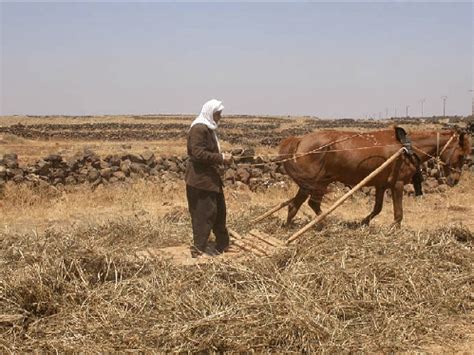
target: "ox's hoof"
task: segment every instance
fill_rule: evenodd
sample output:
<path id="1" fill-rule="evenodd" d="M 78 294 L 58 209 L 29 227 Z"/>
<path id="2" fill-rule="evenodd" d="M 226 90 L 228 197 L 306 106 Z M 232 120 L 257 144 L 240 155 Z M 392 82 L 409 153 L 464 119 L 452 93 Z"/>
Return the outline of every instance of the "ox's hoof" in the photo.
<path id="1" fill-rule="evenodd" d="M 360 223 L 361 226 L 369 226 L 371 219 L 367 217 L 363 219 Z"/>

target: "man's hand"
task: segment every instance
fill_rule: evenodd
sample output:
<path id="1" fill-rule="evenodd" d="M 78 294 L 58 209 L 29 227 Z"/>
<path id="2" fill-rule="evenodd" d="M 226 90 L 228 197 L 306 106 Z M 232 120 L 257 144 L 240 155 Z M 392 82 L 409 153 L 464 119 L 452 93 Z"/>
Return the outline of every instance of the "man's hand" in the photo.
<path id="1" fill-rule="evenodd" d="M 231 154 L 227 153 L 223 153 L 222 156 L 225 164 L 230 164 L 232 162 L 233 158 Z"/>

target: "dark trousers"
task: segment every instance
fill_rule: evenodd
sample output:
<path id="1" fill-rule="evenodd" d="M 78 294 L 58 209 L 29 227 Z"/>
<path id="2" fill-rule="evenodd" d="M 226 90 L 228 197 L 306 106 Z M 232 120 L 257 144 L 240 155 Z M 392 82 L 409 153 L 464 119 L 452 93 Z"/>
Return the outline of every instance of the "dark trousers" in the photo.
<path id="1" fill-rule="evenodd" d="M 223 192 L 220 193 L 199 189 L 186 185 L 186 191 L 189 211 L 191 215 L 192 223 L 194 247 L 203 252 L 206 248 L 211 230 L 212 230 L 216 238 L 216 250 L 221 253 L 229 244 L 229 235 L 226 226 L 226 206 Z"/>

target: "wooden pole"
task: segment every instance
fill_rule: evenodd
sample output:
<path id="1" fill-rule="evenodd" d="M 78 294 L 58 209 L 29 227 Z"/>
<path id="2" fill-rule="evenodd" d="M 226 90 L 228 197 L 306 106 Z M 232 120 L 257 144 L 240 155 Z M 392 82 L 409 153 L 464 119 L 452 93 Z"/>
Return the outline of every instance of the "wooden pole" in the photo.
<path id="1" fill-rule="evenodd" d="M 291 203 L 292 199 L 290 199 L 286 201 L 281 203 L 265 213 L 259 216 L 252 221 L 254 223 L 256 223 L 262 220 Z"/>
<path id="2" fill-rule="evenodd" d="M 355 186 L 348 192 L 337 201 L 326 211 L 320 215 L 301 229 L 292 235 L 286 242 L 286 244 L 289 244 L 295 240 L 313 226 L 321 221 L 328 215 L 338 207 L 348 198 L 361 188 L 389 165 L 395 160 L 404 152 L 405 148 L 401 148 L 381 165 Z"/>

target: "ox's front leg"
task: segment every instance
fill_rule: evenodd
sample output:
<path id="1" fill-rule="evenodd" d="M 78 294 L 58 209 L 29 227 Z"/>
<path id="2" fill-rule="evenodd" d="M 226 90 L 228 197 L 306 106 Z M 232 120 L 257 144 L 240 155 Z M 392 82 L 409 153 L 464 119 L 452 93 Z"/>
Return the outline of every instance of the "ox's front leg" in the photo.
<path id="1" fill-rule="evenodd" d="M 395 228 L 400 228 L 402 219 L 403 219 L 403 197 L 404 185 L 403 181 L 398 181 L 391 187 L 394 215 L 394 221 L 391 227 L 392 229 Z"/>
<path id="2" fill-rule="evenodd" d="M 384 200 L 384 196 L 386 188 L 384 187 L 378 186 L 376 187 L 375 198 L 375 204 L 373 209 L 371 213 L 361 221 L 361 224 L 365 225 L 369 225 L 370 221 L 381 212 L 383 205 Z"/>

